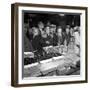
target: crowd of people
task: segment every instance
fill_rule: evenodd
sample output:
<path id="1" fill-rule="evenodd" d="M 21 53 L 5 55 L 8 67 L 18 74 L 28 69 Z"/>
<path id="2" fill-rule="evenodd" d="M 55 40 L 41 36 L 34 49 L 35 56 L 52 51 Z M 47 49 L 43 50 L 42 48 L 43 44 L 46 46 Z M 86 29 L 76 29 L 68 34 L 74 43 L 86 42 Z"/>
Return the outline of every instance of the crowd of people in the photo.
<path id="1" fill-rule="evenodd" d="M 31 47 L 31 51 L 37 51 L 42 52 L 43 48 L 42 50 L 43 47 L 52 46 L 58 46 L 63 45 L 68 46 L 70 43 L 71 42 L 75 43 L 73 44 L 77 43 L 76 44 L 79 48 L 80 42 L 79 43 L 80 32 L 80 28 L 79 26 L 75 26 L 71 27 L 70 25 L 66 25 L 65 28 L 62 28 L 62 26 L 58 26 L 54 24 L 52 24 L 49 22 L 46 24 L 45 24 L 41 21 L 39 21 L 37 25 L 38 26 L 33 26 L 32 28 L 28 28 L 24 30 L 25 32 L 25 37 L 27 37 L 30 44 L 29 47 Z"/>

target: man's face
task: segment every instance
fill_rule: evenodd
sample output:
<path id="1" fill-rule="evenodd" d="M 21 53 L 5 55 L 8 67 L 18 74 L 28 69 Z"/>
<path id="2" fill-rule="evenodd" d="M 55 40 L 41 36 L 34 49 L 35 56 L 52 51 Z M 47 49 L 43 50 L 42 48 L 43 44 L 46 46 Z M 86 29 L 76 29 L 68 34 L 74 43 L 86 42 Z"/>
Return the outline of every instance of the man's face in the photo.
<path id="1" fill-rule="evenodd" d="M 50 28 L 48 27 L 47 26 L 45 30 L 48 35 L 50 32 Z"/>
<path id="2" fill-rule="evenodd" d="M 69 33 L 69 28 L 66 28 L 66 33 Z"/>
<path id="3" fill-rule="evenodd" d="M 56 31 L 56 27 L 54 27 L 53 30 L 54 34 Z"/>
<path id="4" fill-rule="evenodd" d="M 44 25 L 41 21 L 38 25 L 39 29 L 43 29 L 44 27 Z"/>
<path id="5" fill-rule="evenodd" d="M 62 29 L 60 27 L 57 31 L 58 36 L 60 36 L 62 33 Z"/>
<path id="6" fill-rule="evenodd" d="M 33 32 L 34 36 L 39 35 L 39 32 L 37 28 L 34 28 Z"/>

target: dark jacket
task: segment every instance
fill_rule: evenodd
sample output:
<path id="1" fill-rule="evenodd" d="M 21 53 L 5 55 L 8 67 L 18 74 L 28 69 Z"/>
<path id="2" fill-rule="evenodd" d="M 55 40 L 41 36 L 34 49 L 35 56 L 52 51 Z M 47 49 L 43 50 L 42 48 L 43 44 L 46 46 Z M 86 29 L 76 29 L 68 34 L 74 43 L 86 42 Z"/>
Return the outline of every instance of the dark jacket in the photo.
<path id="1" fill-rule="evenodd" d="M 58 42 L 58 38 L 56 34 L 54 34 L 53 37 L 53 46 L 57 46 Z"/>
<path id="2" fill-rule="evenodd" d="M 32 52 L 33 50 L 32 44 L 31 43 L 29 39 L 30 38 L 28 38 L 26 33 L 24 33 L 24 43 L 23 41 L 24 45 L 24 52 Z"/>
<path id="3" fill-rule="evenodd" d="M 38 36 L 33 37 L 31 42 L 34 49 L 35 50 L 41 50 L 42 49 L 41 44 L 40 40 L 41 42 L 41 36 L 38 35 Z"/>
<path id="4" fill-rule="evenodd" d="M 29 41 L 31 44 L 33 48 L 33 51 L 38 50 L 42 49 L 41 48 L 41 46 L 40 41 L 41 37 L 42 36 L 38 35 L 34 37 L 33 38 L 33 34 L 28 32 L 27 31 L 27 36 L 29 40 Z"/>
<path id="5" fill-rule="evenodd" d="M 65 38 L 67 42 L 67 46 L 70 42 L 71 34 L 70 33 L 66 34 L 68 33 L 65 33 Z"/>
<path id="6" fill-rule="evenodd" d="M 58 44 L 60 45 L 64 45 L 65 35 L 65 33 L 62 33 L 62 36 L 57 36 Z"/>
<path id="7" fill-rule="evenodd" d="M 44 47 L 49 46 L 53 44 L 53 41 L 51 37 L 49 36 L 45 37 L 47 38 L 41 37 L 40 42 L 42 47 Z M 48 42 L 48 43 L 47 44 L 47 42 Z"/>
<path id="8" fill-rule="evenodd" d="M 53 36 L 54 37 L 48 36 L 45 38 L 41 37 L 41 43 L 42 47 L 51 46 L 49 45 L 56 46 L 57 44 L 57 37 L 55 33 Z M 47 43 L 48 42 L 50 43 Z"/>

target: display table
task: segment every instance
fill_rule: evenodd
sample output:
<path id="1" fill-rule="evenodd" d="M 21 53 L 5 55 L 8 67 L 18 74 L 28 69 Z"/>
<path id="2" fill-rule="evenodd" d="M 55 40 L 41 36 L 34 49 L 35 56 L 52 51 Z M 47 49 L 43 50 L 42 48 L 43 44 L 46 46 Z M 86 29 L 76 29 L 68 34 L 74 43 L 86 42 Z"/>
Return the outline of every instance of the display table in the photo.
<path id="1" fill-rule="evenodd" d="M 76 56 L 78 55 L 68 53 L 61 56 L 57 57 L 54 57 L 50 59 L 48 59 L 44 61 L 44 60 L 39 63 L 35 64 L 37 65 L 28 66 L 30 65 L 24 66 L 24 77 L 35 77 L 42 76 L 46 76 L 50 73 L 55 72 L 58 74 L 56 75 L 68 75 L 66 74 L 70 75 L 69 74 L 68 72 L 72 73 L 69 71 L 73 71 L 71 70 L 71 66 L 72 67 L 76 68 L 73 70 L 74 71 L 77 70 L 76 65 L 79 60 L 80 62 L 80 57 Z"/>

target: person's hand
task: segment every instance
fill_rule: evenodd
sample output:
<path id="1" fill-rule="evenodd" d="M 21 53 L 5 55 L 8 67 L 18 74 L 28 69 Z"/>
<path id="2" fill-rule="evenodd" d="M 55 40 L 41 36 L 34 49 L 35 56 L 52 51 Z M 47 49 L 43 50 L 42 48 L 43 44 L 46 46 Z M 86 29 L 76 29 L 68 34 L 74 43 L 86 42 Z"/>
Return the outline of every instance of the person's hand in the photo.
<path id="1" fill-rule="evenodd" d="M 46 41 L 46 44 L 50 44 L 50 42 L 48 41 Z"/>

